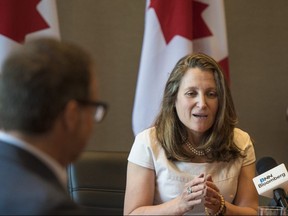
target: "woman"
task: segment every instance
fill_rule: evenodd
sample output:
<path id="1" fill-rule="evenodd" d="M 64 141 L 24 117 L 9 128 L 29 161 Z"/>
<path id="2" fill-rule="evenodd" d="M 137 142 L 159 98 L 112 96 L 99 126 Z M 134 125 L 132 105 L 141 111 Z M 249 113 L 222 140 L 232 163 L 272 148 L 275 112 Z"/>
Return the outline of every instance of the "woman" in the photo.
<path id="1" fill-rule="evenodd" d="M 162 215 L 167 214 L 174 215 L 193 214 L 198 215 L 202 214 L 213 215 L 240 215 L 244 214 L 249 215 L 257 214 L 258 196 L 252 180 L 255 174 L 255 155 L 253 145 L 247 133 L 235 127 L 237 118 L 230 91 L 219 66 L 214 59 L 204 54 L 196 54 L 186 56 L 179 60 L 172 72 L 166 84 L 161 109 L 153 127 L 145 130 L 137 135 L 128 159 L 127 178 L 124 211 L 124 215 L 133 214 Z"/>

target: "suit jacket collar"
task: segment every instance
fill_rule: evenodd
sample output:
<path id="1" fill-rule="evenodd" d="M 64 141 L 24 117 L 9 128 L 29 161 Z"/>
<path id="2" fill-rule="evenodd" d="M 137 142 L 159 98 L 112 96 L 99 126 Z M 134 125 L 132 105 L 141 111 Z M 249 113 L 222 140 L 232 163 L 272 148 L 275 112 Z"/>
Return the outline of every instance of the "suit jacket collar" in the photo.
<path id="1" fill-rule="evenodd" d="M 16 163 L 21 165 L 24 168 L 36 174 L 45 180 L 51 182 L 63 190 L 65 189 L 63 187 L 54 173 L 49 167 L 36 157 L 32 154 L 19 147 L 10 144 L 0 140 L 0 160 L 9 160 Z"/>

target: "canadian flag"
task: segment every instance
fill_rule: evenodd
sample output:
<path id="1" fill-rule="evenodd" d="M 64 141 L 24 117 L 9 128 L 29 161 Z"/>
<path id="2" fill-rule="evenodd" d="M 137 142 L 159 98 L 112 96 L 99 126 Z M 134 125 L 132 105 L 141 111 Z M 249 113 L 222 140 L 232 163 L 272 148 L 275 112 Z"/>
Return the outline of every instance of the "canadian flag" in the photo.
<path id="1" fill-rule="evenodd" d="M 33 38 L 41 36 L 49 36 L 61 39 L 60 38 L 60 35 L 57 12 L 56 4 L 55 0 L 0 0 L 0 68 L 3 62 L 3 61 L 10 52 L 18 46 Z"/>
<path id="2" fill-rule="evenodd" d="M 226 31 L 224 7 L 223 0 L 147 0 L 146 5 L 145 27 L 143 44 L 139 71 L 134 104 L 132 120 L 133 130 L 135 135 L 153 124 L 155 118 L 159 111 L 165 84 L 171 71 L 179 59 L 185 55 L 195 52 L 203 52 L 213 57 L 222 67 L 228 80 L 229 80 L 228 58 L 228 51 Z"/>

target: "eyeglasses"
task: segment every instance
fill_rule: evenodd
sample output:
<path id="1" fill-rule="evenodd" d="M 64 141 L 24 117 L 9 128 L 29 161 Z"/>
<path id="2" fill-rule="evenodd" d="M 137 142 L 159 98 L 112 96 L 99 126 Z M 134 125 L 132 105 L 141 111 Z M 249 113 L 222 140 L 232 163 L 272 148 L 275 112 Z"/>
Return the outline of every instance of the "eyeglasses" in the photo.
<path id="1" fill-rule="evenodd" d="M 108 104 L 104 102 L 96 101 L 92 101 L 80 99 L 76 99 L 77 102 L 83 104 L 83 105 L 94 106 L 96 109 L 95 113 L 94 118 L 97 123 L 101 122 L 104 118 L 107 112 L 108 106 Z"/>

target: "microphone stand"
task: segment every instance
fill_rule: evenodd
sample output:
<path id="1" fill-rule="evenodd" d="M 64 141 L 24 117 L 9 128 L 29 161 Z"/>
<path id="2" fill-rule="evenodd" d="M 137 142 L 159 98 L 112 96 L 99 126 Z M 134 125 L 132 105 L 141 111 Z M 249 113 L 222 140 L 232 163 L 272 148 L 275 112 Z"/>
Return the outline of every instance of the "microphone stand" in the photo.
<path id="1" fill-rule="evenodd" d="M 287 200 L 286 191 L 285 193 L 284 189 L 280 188 L 273 190 L 274 197 L 275 203 L 276 201 L 277 206 L 285 207 L 286 208 L 288 207 Z"/>

